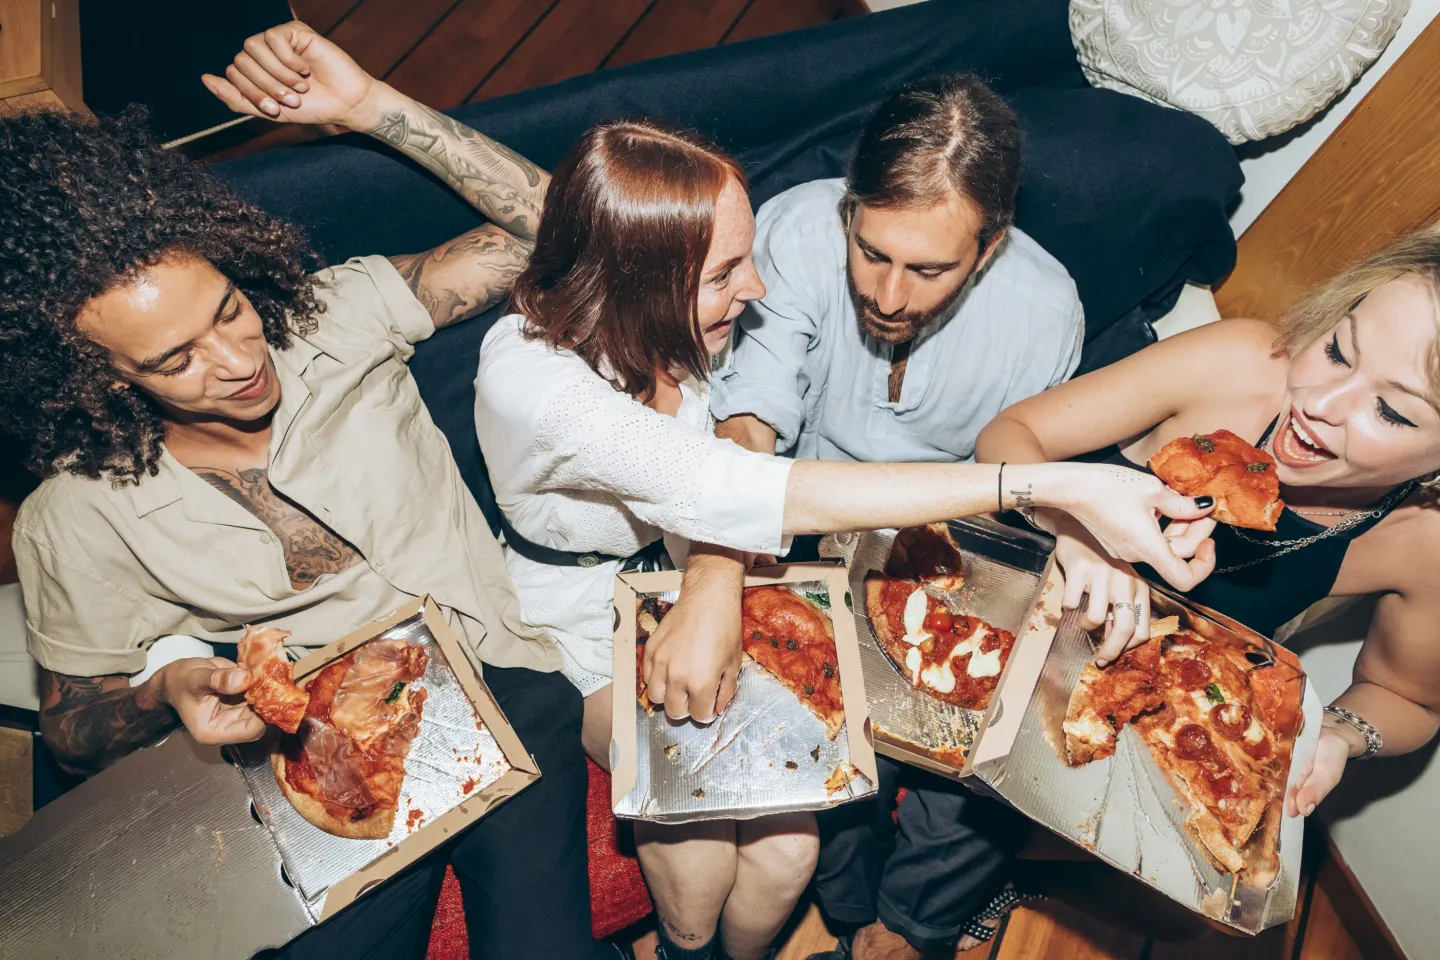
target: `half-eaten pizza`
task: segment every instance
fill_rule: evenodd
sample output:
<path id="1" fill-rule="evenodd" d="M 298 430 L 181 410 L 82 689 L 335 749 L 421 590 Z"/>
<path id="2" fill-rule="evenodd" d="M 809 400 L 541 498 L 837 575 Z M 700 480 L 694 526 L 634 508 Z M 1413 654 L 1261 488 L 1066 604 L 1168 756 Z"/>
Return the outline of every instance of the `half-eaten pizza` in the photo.
<path id="1" fill-rule="evenodd" d="M 1278 800 L 1285 790 L 1291 753 L 1300 728 L 1303 676 L 1297 668 L 1254 645 L 1227 638 L 1204 639 L 1193 631 L 1178 629 L 1172 620 L 1168 632 L 1130 650 L 1104 669 L 1087 664 L 1071 697 L 1063 727 L 1067 760 L 1077 766 L 1114 754 L 1119 730 L 1131 722 L 1156 763 L 1186 803 L 1185 825 L 1217 868 L 1234 873 L 1246 868 L 1245 849 L 1267 815 L 1280 816 Z M 1261 836 L 1273 839 L 1276 831 L 1262 831 Z"/>
<path id="2" fill-rule="evenodd" d="M 964 582 L 964 564 L 958 547 L 946 523 L 933 523 L 925 525 L 902 528 L 894 538 L 884 571 L 886 577 L 918 581 L 942 591 L 958 591 Z"/>
<path id="3" fill-rule="evenodd" d="M 744 654 L 774 676 L 825 724 L 828 738 L 833 740 L 843 726 L 845 718 L 833 626 L 830 616 L 818 603 L 783 585 L 745 587 L 742 598 L 742 647 Z M 644 673 L 644 648 L 647 640 L 673 605 L 651 597 L 637 600 L 636 664 L 638 701 L 648 711 L 658 706 L 647 697 Z"/>
<path id="4" fill-rule="evenodd" d="M 271 758 L 273 771 L 284 795 L 307 821 L 333 835 L 353 839 L 383 839 L 391 834 L 405 774 L 405 760 L 418 733 L 427 693 L 419 684 L 430 659 L 423 648 L 398 639 L 377 639 L 366 643 L 302 680 L 298 687 L 307 698 L 297 732 L 284 736 Z"/>
<path id="5" fill-rule="evenodd" d="M 921 581 L 893 578 L 872 572 L 865 579 L 866 612 L 882 649 L 913 686 L 946 703 L 974 710 L 986 710 L 1016 640 L 1013 634 L 973 617 L 952 613 L 946 605 L 928 592 Z"/>
<path id="6" fill-rule="evenodd" d="M 1234 526 L 1273 532 L 1284 505 L 1279 495 L 1279 482 L 1273 457 L 1223 428 L 1211 434 L 1178 438 L 1163 446 L 1149 461 L 1150 468 L 1168 487 L 1186 496 L 1211 496 L 1216 500 L 1212 515 L 1217 521 Z"/>

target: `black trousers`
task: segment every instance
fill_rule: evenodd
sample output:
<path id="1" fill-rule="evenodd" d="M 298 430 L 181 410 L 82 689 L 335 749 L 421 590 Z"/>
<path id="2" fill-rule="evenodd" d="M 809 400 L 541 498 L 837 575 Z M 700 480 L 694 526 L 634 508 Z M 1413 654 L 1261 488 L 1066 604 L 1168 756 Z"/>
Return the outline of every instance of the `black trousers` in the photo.
<path id="1" fill-rule="evenodd" d="M 453 866 L 460 882 L 472 960 L 615 960 L 615 948 L 592 939 L 585 814 L 587 775 L 581 743 L 582 698 L 561 674 L 484 666 L 484 677 L 505 714 L 541 767 L 542 777 L 457 839 L 282 948 L 257 955 L 256 960 L 420 960 L 424 957 L 447 862 Z"/>
<path id="2" fill-rule="evenodd" d="M 878 919 L 920 951 L 954 948 L 965 922 L 986 903 L 1024 837 L 1025 819 L 1007 806 L 933 774 L 877 756 L 880 780 L 876 801 L 846 805 L 818 816 L 821 845 L 814 886 L 826 916 L 845 925 L 864 926 Z M 897 806 L 896 794 L 901 786 L 908 790 Z"/>

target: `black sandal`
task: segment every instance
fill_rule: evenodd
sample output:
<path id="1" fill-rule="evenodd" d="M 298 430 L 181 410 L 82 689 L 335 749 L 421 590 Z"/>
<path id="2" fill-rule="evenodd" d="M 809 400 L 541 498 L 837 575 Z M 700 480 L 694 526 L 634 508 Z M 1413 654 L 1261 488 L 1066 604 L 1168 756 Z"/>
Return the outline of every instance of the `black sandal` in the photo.
<path id="1" fill-rule="evenodd" d="M 991 941 L 999 925 L 991 926 L 989 924 L 1004 917 L 1020 904 L 1046 899 L 1043 895 L 1028 892 L 1016 887 L 1013 882 L 1007 882 L 996 891 L 987 905 L 967 920 L 961 927 L 961 935 L 983 943 Z"/>

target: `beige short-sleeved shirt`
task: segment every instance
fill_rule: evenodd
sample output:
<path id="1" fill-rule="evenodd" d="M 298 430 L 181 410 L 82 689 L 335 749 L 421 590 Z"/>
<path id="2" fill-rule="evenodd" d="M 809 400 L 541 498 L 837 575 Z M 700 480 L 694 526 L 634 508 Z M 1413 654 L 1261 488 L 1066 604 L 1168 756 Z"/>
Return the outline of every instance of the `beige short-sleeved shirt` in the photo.
<path id="1" fill-rule="evenodd" d="M 434 332 L 431 318 L 386 258 L 365 256 L 317 274 L 317 296 L 327 304 L 316 333 L 273 353 L 281 389 L 270 441 L 269 483 L 355 547 L 364 560 L 299 592 L 291 586 L 281 543 L 263 522 L 165 453 L 157 475 L 123 487 L 64 473 L 49 479 L 22 504 L 13 536 L 25 604 L 29 650 L 44 668 L 80 677 L 134 672 L 144 669 L 148 645 L 161 635 L 186 634 L 221 642 L 236 642 L 248 622 L 289 628 L 295 646 L 316 648 L 423 594 L 432 594 L 484 663 L 551 671 L 562 663 L 557 646 L 522 623 L 500 547 L 459 473 L 445 437 L 431 419 L 407 366 L 414 344 Z"/>

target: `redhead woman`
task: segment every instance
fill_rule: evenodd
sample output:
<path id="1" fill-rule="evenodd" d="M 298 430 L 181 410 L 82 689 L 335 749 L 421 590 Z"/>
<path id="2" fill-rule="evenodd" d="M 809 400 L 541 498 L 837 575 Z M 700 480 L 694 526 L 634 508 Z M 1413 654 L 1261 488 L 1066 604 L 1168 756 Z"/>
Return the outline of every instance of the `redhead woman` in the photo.
<path id="1" fill-rule="evenodd" d="M 1415 751 L 1440 729 L 1440 645 L 1433 640 L 1440 614 L 1440 515 L 1427 488 L 1440 466 L 1440 311 L 1440 234 L 1413 234 L 1347 271 L 1298 302 L 1276 327 L 1254 320 L 1225 320 L 1161 341 L 1128 359 L 1008 408 L 980 434 L 976 454 L 986 461 L 1035 462 L 1089 455 L 1115 464 L 1141 465 L 1171 439 L 1227 428 L 1273 454 L 1286 508 L 1273 534 L 1200 522 L 1171 525 L 1166 534 L 1197 546 L 1196 562 L 1215 571 L 1188 596 L 1268 635 L 1324 597 L 1381 594 L 1370 631 L 1359 653 L 1351 686 L 1327 710 L 1314 763 L 1286 803 L 1290 815 L 1308 815 L 1339 781 L 1350 760 Z M 1067 576 L 1066 605 L 1083 607 L 1090 627 L 1114 617 L 1098 657 L 1105 662 L 1148 634 L 1148 593 L 1130 565 L 1111 556 L 1070 519 L 1041 509 L 1035 520 L 1058 536 L 1057 557 Z"/>
<path id="2" fill-rule="evenodd" d="M 553 175 L 530 265 L 515 282 L 515 314 L 501 319 L 485 338 L 477 380 L 476 428 L 504 518 L 506 557 L 527 625 L 554 642 L 554 662 L 586 697 L 584 745 L 596 763 L 609 767 L 614 575 L 628 559 L 664 540 L 674 561 L 687 567 L 681 599 L 646 645 L 647 689 L 672 718 L 709 722 L 733 695 L 740 659 L 740 567 L 724 551 L 779 554 L 789 535 L 915 524 L 1032 502 L 1065 511 L 1117 556 L 1155 562 L 1178 587 L 1192 586 L 1199 574 L 1162 538 L 1154 513 L 1198 521 L 1210 508 L 1174 494 L 1138 471 L 1110 466 L 1054 464 L 1004 468 L 970 464 L 857 464 L 794 462 L 747 451 L 715 436 L 708 412 L 708 375 L 745 303 L 765 295 L 751 258 L 754 225 L 743 172 L 735 161 L 693 134 L 655 121 L 625 121 L 598 126 L 583 137 Z M 816 853 L 815 827 L 809 813 L 678 826 L 636 823 L 637 850 L 660 916 L 660 955 L 670 960 L 717 957 L 754 960 L 764 955 L 809 879 Z"/>

